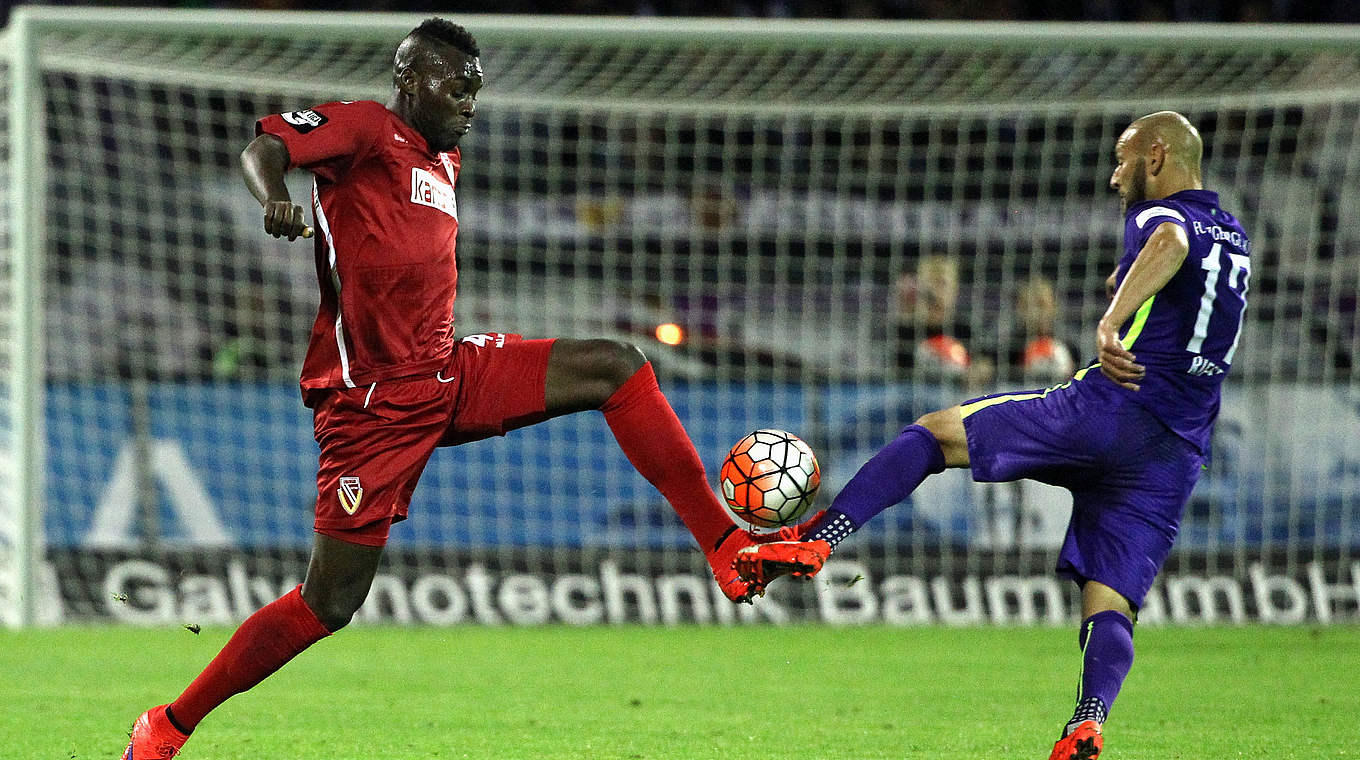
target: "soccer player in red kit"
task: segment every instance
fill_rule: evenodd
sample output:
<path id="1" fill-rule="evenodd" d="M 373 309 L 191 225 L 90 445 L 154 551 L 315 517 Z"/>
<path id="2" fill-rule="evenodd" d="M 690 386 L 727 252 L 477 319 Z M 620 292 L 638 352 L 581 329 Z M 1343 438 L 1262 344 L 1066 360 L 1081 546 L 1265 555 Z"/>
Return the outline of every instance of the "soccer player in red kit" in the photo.
<path id="1" fill-rule="evenodd" d="M 599 409 L 631 462 L 668 500 L 704 550 L 723 592 L 738 603 L 764 590 L 738 577 L 732 567 L 737 549 L 752 544 L 718 502 L 692 443 L 658 387 L 652 368 L 636 347 L 611 340 L 529 340 L 499 332 L 454 340 L 452 310 L 456 292 L 455 244 L 459 221 L 454 188 L 460 166 L 459 139 L 469 131 L 483 78 L 476 41 L 464 28 L 441 19 L 429 19 L 410 33 L 395 50 L 392 94 L 386 105 L 368 101 L 339 102 L 263 118 L 242 157 L 246 184 L 264 208 L 264 231 L 291 240 L 311 232 L 283 182 L 286 170 L 300 167 L 314 174 L 315 256 L 322 298 L 301 373 L 303 401 L 313 410 L 315 435 L 320 447 L 314 547 L 304 583 L 248 618 L 204 671 L 171 703 L 148 710 L 137 719 L 123 760 L 173 757 L 206 714 L 231 696 L 251 688 L 315 642 L 345 626 L 367 597 L 391 523 L 404 519 L 418 479 L 434 448 L 481 439 L 568 413 Z"/>

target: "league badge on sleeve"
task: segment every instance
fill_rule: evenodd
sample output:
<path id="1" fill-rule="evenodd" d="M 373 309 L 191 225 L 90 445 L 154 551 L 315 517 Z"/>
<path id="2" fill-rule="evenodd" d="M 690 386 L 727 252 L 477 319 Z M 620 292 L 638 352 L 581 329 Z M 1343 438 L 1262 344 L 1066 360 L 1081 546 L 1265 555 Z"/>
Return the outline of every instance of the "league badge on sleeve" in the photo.
<path id="1" fill-rule="evenodd" d="M 299 133 L 305 134 L 327 122 L 327 117 L 310 108 L 281 114 L 282 119 L 289 124 Z"/>

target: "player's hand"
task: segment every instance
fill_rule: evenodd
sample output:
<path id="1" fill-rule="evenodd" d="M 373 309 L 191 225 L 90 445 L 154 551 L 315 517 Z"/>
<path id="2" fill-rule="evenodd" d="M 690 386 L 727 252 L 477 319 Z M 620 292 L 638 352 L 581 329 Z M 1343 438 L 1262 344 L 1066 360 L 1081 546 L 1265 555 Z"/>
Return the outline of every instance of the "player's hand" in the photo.
<path id="1" fill-rule="evenodd" d="M 1122 346 L 1115 327 L 1102 320 L 1097 327 L 1098 356 L 1102 374 L 1121 386 L 1134 391 L 1141 390 L 1138 384 L 1145 376 L 1145 367 L 1136 363 L 1134 355 Z"/>
<path id="2" fill-rule="evenodd" d="M 303 208 L 289 200 L 275 200 L 264 202 L 264 228 L 266 232 L 276 238 L 285 237 L 292 241 L 299 237 L 310 238 L 313 234 L 312 228 L 306 225 Z"/>

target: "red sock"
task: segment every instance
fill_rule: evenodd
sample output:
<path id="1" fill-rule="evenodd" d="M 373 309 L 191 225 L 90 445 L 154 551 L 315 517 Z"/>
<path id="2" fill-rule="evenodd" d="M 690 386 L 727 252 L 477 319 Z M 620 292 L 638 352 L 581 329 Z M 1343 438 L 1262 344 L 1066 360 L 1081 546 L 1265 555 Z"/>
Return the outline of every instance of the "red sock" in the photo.
<path id="1" fill-rule="evenodd" d="M 260 609 L 244 621 L 218 655 L 169 707 L 175 723 L 185 731 L 192 731 L 204 716 L 230 697 L 252 688 L 312 644 L 330 634 L 302 599 L 299 585 L 282 597 Z"/>
<path id="2" fill-rule="evenodd" d="M 715 543 L 735 524 L 720 504 L 707 479 L 703 465 L 689 437 L 659 387 L 652 367 L 649 361 L 620 386 L 600 408 L 619 445 L 635 468 L 660 491 L 683 521 L 704 552 L 713 551 Z"/>

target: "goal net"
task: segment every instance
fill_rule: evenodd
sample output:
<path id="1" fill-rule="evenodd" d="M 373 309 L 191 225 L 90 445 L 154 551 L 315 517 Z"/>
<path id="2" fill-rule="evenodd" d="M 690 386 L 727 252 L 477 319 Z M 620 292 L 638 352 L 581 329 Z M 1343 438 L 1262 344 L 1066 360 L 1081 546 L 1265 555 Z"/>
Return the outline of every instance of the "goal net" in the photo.
<path id="1" fill-rule="evenodd" d="M 872 452 L 922 413 L 992 391 L 1055 385 L 1087 362 L 1123 231 L 1117 197 L 1107 187 L 1116 137 L 1133 117 L 1164 108 L 1183 111 L 1205 136 L 1207 181 L 1254 238 L 1249 311 L 1207 469 L 1188 506 L 1176 549 L 1144 619 L 1325 620 L 1354 615 L 1360 568 L 1360 390 L 1352 365 L 1360 343 L 1360 33 L 1295 27 L 1107 26 L 698 21 L 467 16 L 458 19 L 478 37 L 487 78 L 459 177 L 459 332 L 628 339 L 646 351 L 712 475 L 730 445 L 755 428 L 784 428 L 808 440 L 825 470 L 821 507 Z M 0 434 L 0 612 L 7 622 L 111 619 L 153 624 L 234 622 L 301 579 L 310 542 L 317 448 L 295 383 L 317 301 L 311 244 L 269 239 L 237 165 L 257 117 L 341 99 L 388 99 L 392 50 L 420 16 L 19 9 L 7 34 L 1 166 L 7 213 L 0 215 Z M 1033 484 L 978 486 L 961 471 L 935 478 L 846 543 L 818 583 L 778 588 L 751 609 L 723 603 L 682 524 L 617 449 L 600 415 L 590 412 L 435 454 L 414 496 L 410 520 L 397 526 L 363 621 L 542 623 L 829 620 L 904 623 L 1062 620 L 1074 614 L 1069 588 L 1050 576 L 1071 503 L 1065 492 Z M 310 178 L 293 174 L 293 197 L 308 197 Z"/>

